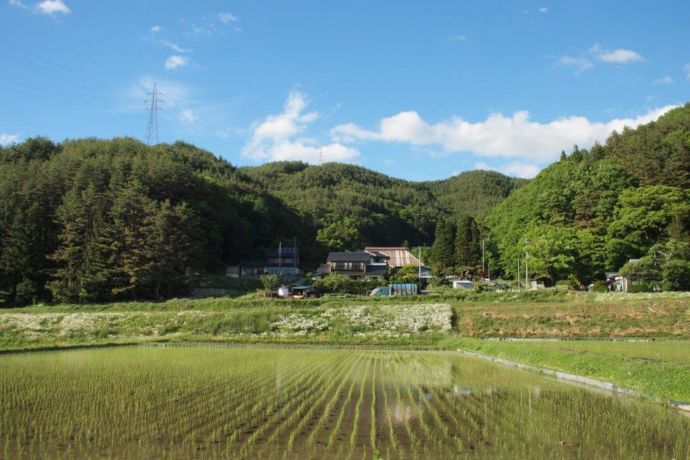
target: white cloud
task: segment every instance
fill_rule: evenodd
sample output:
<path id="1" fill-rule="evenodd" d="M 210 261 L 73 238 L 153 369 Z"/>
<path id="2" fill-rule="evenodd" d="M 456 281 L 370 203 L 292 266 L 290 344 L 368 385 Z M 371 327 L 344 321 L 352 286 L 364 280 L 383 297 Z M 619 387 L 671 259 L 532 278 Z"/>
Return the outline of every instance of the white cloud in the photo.
<path id="1" fill-rule="evenodd" d="M 161 40 L 160 43 L 165 46 L 171 49 L 177 53 L 188 53 L 192 51 L 189 49 L 183 48 L 175 43 L 167 40 Z"/>
<path id="2" fill-rule="evenodd" d="M 670 85 L 674 83 L 673 77 L 669 76 L 665 76 L 663 77 L 653 81 L 652 84 L 657 85 Z"/>
<path id="3" fill-rule="evenodd" d="M 178 55 L 170 55 L 166 60 L 164 65 L 167 70 L 173 70 L 182 67 L 187 66 L 190 62 L 188 56 Z"/>
<path id="4" fill-rule="evenodd" d="M 0 133 L 0 146 L 6 146 L 14 144 L 18 142 L 19 142 L 19 135 L 15 134 L 10 134 Z"/>
<path id="5" fill-rule="evenodd" d="M 592 62 L 588 59 L 583 57 L 577 57 L 566 55 L 562 56 L 556 60 L 555 64 L 559 66 L 569 67 L 573 67 L 577 68 L 578 72 L 584 71 L 592 68 L 593 66 Z"/>
<path id="6" fill-rule="evenodd" d="M 9 0 L 9 4 L 12 6 L 22 9 L 27 9 L 27 6 L 20 0 Z"/>
<path id="7" fill-rule="evenodd" d="M 61 0 L 44 0 L 37 4 L 36 8 L 40 13 L 49 15 L 60 14 L 69 14 L 71 11 L 67 5 Z"/>
<path id="8" fill-rule="evenodd" d="M 227 24 L 229 23 L 238 21 L 238 18 L 231 13 L 229 12 L 220 12 L 222 13 L 218 13 L 218 18 L 222 23 Z"/>
<path id="9" fill-rule="evenodd" d="M 602 62 L 614 64 L 628 64 L 634 62 L 642 61 L 643 59 L 641 55 L 635 51 L 621 48 L 613 50 L 606 50 L 596 43 L 589 51 L 595 58 Z"/>
<path id="10" fill-rule="evenodd" d="M 150 28 L 150 32 L 153 33 L 159 33 L 163 31 L 165 29 L 161 26 L 159 25 L 155 25 Z"/>
<path id="11" fill-rule="evenodd" d="M 686 76 L 689 81 L 690 79 L 690 63 L 689 63 L 684 66 L 684 71 L 686 72 Z"/>
<path id="12" fill-rule="evenodd" d="M 316 112 L 304 112 L 308 105 L 307 96 L 294 90 L 289 95 L 284 105 L 283 112 L 277 115 L 270 115 L 261 122 L 253 125 L 251 138 L 241 151 L 243 155 L 258 161 L 272 161 L 299 160 L 312 163 L 353 160 L 360 153 L 355 149 L 336 142 L 323 145 L 315 139 L 303 135 L 309 125 L 319 117 Z"/>
<path id="13" fill-rule="evenodd" d="M 549 10 L 549 8 L 547 7 L 542 7 L 538 9 L 539 13 L 547 13 Z"/>
<path id="14" fill-rule="evenodd" d="M 499 172 L 508 176 L 524 178 L 530 179 L 536 176 L 542 168 L 537 165 L 514 162 L 498 167 L 492 167 L 486 163 L 480 162 L 474 165 L 474 169 L 493 171 Z"/>
<path id="15" fill-rule="evenodd" d="M 654 120 L 675 106 L 667 106 L 652 110 L 645 114 L 634 118 L 614 119 L 607 122 L 593 122 L 582 116 L 571 116 L 544 123 L 531 121 L 527 111 L 519 111 L 509 117 L 500 113 L 491 113 L 486 120 L 474 123 L 466 121 L 458 117 L 432 125 L 423 120 L 416 111 L 408 111 L 380 120 L 377 130 L 367 130 L 353 124 L 340 125 L 332 129 L 333 139 L 339 142 L 374 141 L 405 143 L 416 146 L 439 146 L 449 153 L 468 152 L 478 156 L 516 158 L 543 163 L 557 159 L 560 151 L 576 144 L 587 149 L 597 141 L 603 142 L 614 130 L 619 131 L 625 126 L 634 127 Z"/>
<path id="16" fill-rule="evenodd" d="M 119 110 L 130 112 L 135 111 L 139 112 L 147 107 L 144 101 L 150 99 L 150 94 L 155 82 L 157 87 L 161 100 L 161 104 L 166 110 L 179 109 L 194 106 L 193 92 L 191 88 L 180 82 L 173 80 L 161 79 L 148 75 L 144 75 L 131 85 L 123 92 Z"/>
<path id="17" fill-rule="evenodd" d="M 182 111 L 179 114 L 178 118 L 180 122 L 187 124 L 193 124 L 199 121 L 199 116 L 191 109 L 186 109 Z"/>

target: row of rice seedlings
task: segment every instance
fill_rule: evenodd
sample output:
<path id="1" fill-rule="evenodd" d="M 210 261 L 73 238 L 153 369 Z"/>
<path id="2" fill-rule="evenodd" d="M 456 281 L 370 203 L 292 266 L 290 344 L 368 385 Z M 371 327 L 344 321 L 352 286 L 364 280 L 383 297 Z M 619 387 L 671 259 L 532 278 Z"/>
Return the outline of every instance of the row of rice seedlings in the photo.
<path id="1" fill-rule="evenodd" d="M 355 451 L 357 443 L 356 443 L 359 427 L 360 429 L 360 420 L 363 402 L 366 390 L 365 391 L 366 380 L 371 367 L 371 357 L 367 356 L 364 369 L 364 374 L 359 387 L 359 393 L 355 408 L 349 443 L 349 453 L 348 458 L 350 458 Z"/>
<path id="2" fill-rule="evenodd" d="M 229 442 L 235 442 L 239 438 L 241 427 L 253 420 L 266 419 L 278 408 L 278 402 L 271 387 L 275 385 L 275 373 L 270 369 L 266 369 L 266 378 L 258 381 L 252 378 L 252 384 L 248 385 L 246 379 L 239 383 L 237 387 L 228 388 L 230 393 L 226 397 L 226 403 L 216 406 L 212 412 L 208 414 L 205 425 L 214 431 L 215 435 L 210 437 L 220 441 L 221 436 Z M 322 360 L 314 360 L 304 367 L 295 366 L 288 375 L 283 385 L 289 388 L 299 388 L 301 379 L 309 378 L 312 372 L 319 372 L 324 363 Z M 226 433 L 225 437 L 220 435 Z"/>
<path id="3" fill-rule="evenodd" d="M 326 448 L 326 450 L 330 452 L 333 448 L 338 435 L 341 431 L 341 426 L 345 416 L 353 394 L 356 387 L 356 379 L 353 378 L 350 383 L 347 395 L 340 407 L 336 423 L 329 436 Z"/>
<path id="4" fill-rule="evenodd" d="M 287 437 L 287 450 L 291 452 L 294 448 L 295 439 L 299 436 L 315 412 L 323 407 L 321 406 L 331 393 L 335 393 L 336 388 L 339 382 L 347 375 L 351 373 L 358 358 L 356 355 L 349 355 L 339 363 L 337 367 L 329 372 L 329 376 L 323 378 L 329 378 L 319 389 L 318 398 L 305 401 L 293 415 L 296 424 L 284 423 L 279 426 L 275 427 L 269 438 L 266 442 L 268 444 L 278 438 L 289 429 L 291 429 Z M 310 446 L 309 441 L 305 445 Z M 306 412 L 302 413 L 305 408 Z"/>
<path id="5" fill-rule="evenodd" d="M 314 394 L 318 392 L 326 377 L 324 372 L 320 371 L 308 376 L 305 380 L 307 380 L 307 385 L 300 387 L 300 394 L 290 398 L 284 406 L 270 417 L 268 421 L 259 426 L 243 443 L 241 454 L 249 453 L 249 449 L 253 447 L 259 437 L 263 435 L 266 431 L 292 423 L 297 419 L 306 408 Z M 342 364 L 343 359 L 340 359 L 340 364 Z M 342 358 L 344 356 L 338 355 Z"/>
<path id="6" fill-rule="evenodd" d="M 359 354 L 355 355 L 356 359 L 354 362 L 350 364 L 347 374 L 340 378 L 338 385 L 329 401 L 327 402 L 317 423 L 315 428 L 312 430 L 307 439 L 306 444 L 311 446 L 315 444 L 316 437 L 321 431 L 321 430 L 326 428 L 328 419 L 333 416 L 333 413 L 337 407 L 336 405 L 344 394 L 345 387 L 348 382 L 352 381 L 352 376 L 353 372 L 361 360 L 361 356 Z"/>

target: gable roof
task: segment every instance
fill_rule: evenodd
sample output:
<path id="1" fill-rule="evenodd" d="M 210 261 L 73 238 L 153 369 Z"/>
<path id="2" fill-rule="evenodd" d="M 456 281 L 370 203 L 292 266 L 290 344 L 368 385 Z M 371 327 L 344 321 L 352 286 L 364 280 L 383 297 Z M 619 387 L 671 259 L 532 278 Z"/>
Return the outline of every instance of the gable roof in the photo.
<path id="1" fill-rule="evenodd" d="M 404 247 L 367 247 L 364 251 L 383 254 L 389 258 L 389 265 L 392 267 L 400 267 L 408 265 L 419 267 L 422 263 L 413 255 L 412 255 L 408 249 Z"/>

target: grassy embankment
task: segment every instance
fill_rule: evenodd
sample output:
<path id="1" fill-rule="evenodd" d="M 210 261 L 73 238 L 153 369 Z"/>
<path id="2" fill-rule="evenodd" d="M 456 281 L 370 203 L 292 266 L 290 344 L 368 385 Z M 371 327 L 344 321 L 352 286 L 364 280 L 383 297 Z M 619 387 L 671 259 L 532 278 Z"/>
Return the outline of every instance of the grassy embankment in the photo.
<path id="1" fill-rule="evenodd" d="M 576 293 L 561 291 L 484 294 L 456 291 L 425 297 L 385 299 L 327 297 L 297 301 L 270 300 L 249 296 L 233 299 L 178 299 L 162 303 L 136 302 L 90 305 L 35 306 L 21 309 L 0 310 L 0 350 L 42 348 L 94 344 L 133 343 L 156 341 L 213 341 L 235 343 L 299 343 L 347 345 L 377 345 L 405 348 L 464 348 L 536 365 L 611 381 L 662 398 L 690 402 L 690 345 L 690 320 L 690 294 L 617 295 Z M 422 304 L 443 306 L 452 325 L 449 331 L 419 323 L 408 323 L 419 313 L 414 309 Z M 496 338 L 577 339 L 564 342 L 497 342 Z M 609 339 L 655 339 L 654 343 L 617 343 Z M 391 333 L 391 322 L 398 316 L 402 317 Z"/>

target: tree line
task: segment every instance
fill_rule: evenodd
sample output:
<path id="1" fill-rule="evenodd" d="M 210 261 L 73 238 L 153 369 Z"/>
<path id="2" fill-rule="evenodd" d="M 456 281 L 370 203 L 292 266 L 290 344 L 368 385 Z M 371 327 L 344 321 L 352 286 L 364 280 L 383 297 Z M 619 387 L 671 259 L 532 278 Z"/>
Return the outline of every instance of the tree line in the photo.
<path id="1" fill-rule="evenodd" d="M 366 245 L 432 244 L 436 219 L 452 215 L 453 209 L 438 204 L 433 189 L 441 183 L 414 183 L 392 178 L 357 166 L 336 164 L 312 166 L 297 162 L 273 163 L 253 168 L 237 168 L 221 158 L 183 142 L 148 146 L 132 138 L 70 140 L 57 144 L 45 138 L 31 138 L 22 143 L 0 149 L 0 304 L 21 305 L 37 302 L 96 302 L 133 299 L 156 299 L 185 294 L 195 273 L 223 273 L 227 265 L 264 257 L 265 250 L 297 240 L 305 270 L 313 269 L 324 260 L 329 250 L 357 250 Z M 504 189 L 486 188 L 488 194 L 507 195 L 512 183 L 508 178 Z M 492 206 L 496 198 L 481 200 L 475 211 L 485 212 L 484 206 Z M 453 178 L 455 188 L 466 178 Z M 492 173 L 486 177 L 487 183 L 496 179 Z"/>

